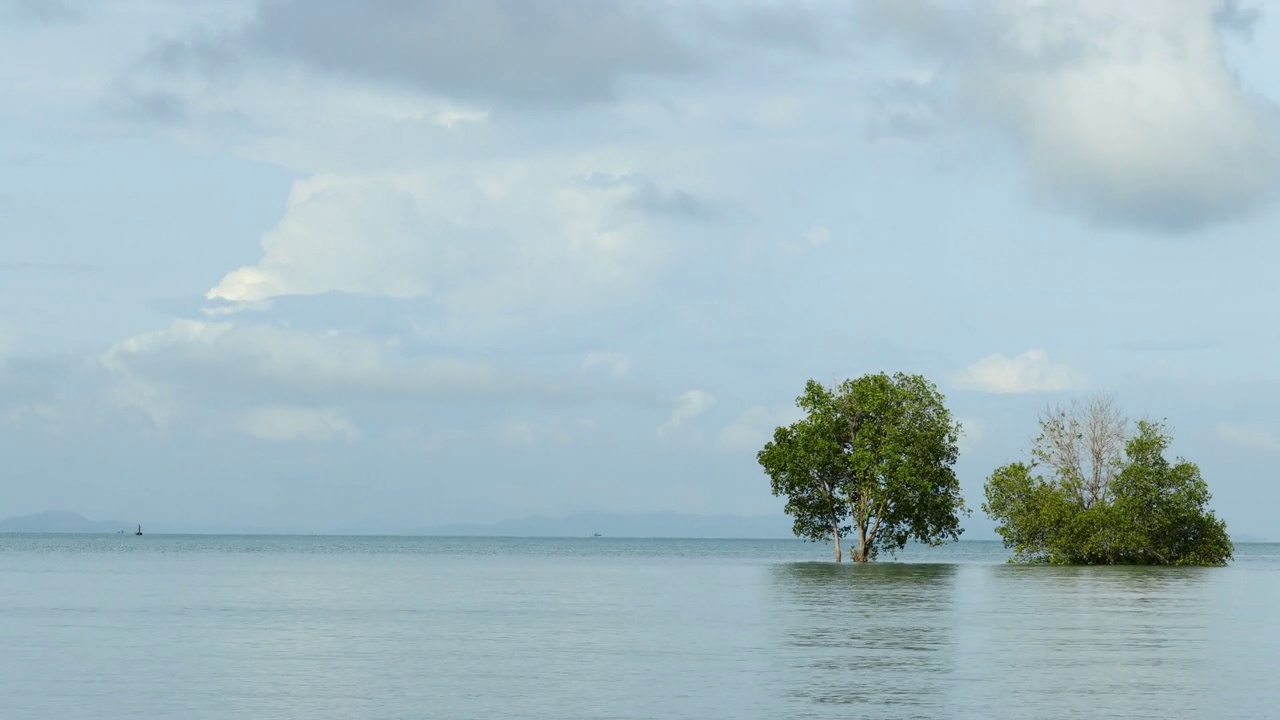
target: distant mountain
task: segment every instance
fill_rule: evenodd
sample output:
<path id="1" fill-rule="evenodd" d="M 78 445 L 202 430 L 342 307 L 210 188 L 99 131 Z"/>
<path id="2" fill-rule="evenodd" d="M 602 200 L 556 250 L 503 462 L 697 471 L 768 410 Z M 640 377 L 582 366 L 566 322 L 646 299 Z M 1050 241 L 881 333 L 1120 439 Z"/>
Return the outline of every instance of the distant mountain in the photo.
<path id="1" fill-rule="evenodd" d="M 6 518 L 0 521 L 0 533 L 113 533 L 131 528 L 128 524 L 116 521 L 92 521 L 76 513 L 67 511 L 50 511 L 30 515 Z"/>
<path id="2" fill-rule="evenodd" d="M 607 537 L 648 538 L 728 538 L 759 539 L 792 538 L 792 520 L 785 515 L 769 516 L 698 515 L 668 512 L 645 514 L 620 514 L 586 513 L 557 518 L 539 516 L 501 521 L 491 524 L 463 524 L 425 528 L 419 534 L 441 536 L 560 537 L 581 537 L 597 534 Z"/>

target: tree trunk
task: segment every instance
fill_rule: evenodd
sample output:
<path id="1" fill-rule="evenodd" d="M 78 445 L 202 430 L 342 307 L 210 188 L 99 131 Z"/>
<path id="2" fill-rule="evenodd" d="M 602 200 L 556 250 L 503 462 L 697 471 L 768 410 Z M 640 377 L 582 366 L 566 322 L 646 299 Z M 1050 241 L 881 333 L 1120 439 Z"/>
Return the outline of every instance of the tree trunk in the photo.
<path id="1" fill-rule="evenodd" d="M 867 529 L 864 524 L 859 524 L 858 529 L 858 541 L 856 550 L 852 553 L 851 557 L 855 562 L 864 563 L 869 560 Z"/>
<path id="2" fill-rule="evenodd" d="M 840 563 L 842 560 L 842 553 L 839 530 L 838 526 L 833 525 L 834 549 L 836 563 Z"/>

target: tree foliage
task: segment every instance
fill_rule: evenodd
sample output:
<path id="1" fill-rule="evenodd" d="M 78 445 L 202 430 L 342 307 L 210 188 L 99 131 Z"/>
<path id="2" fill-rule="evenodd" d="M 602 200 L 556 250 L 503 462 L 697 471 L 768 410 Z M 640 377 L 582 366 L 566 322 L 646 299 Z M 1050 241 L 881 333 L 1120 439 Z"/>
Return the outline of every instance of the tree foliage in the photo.
<path id="1" fill-rule="evenodd" d="M 795 534 L 812 541 L 834 540 L 836 562 L 841 560 L 841 537 L 854 536 L 851 558 L 861 563 L 873 559 L 880 550 L 896 551 L 912 540 L 933 545 L 960 537 L 959 514 L 966 511 L 954 471 L 959 430 L 936 387 L 922 376 L 880 373 L 846 381 L 831 389 L 811 379 L 796 403 L 807 415 L 792 425 L 779 428 L 756 457 L 771 480 L 773 494 L 787 497 L 786 511 L 793 517 Z"/>
<path id="2" fill-rule="evenodd" d="M 1041 418 L 1042 433 L 1032 449 L 1035 464 L 1014 463 L 998 468 L 986 482 L 983 510 L 1000 524 L 997 530 L 1018 561 L 1072 564 L 1217 565 L 1230 561 L 1233 550 L 1224 523 L 1206 508 L 1211 496 L 1197 466 L 1181 458 L 1172 463 L 1164 457 L 1172 438 L 1163 424 L 1140 420 L 1132 435 L 1125 436 L 1127 424 L 1107 399 L 1096 399 L 1087 405 L 1051 411 Z M 1111 451 L 1117 437 L 1123 438 L 1123 453 Z M 1050 471 L 1047 477 L 1035 471 L 1042 465 Z M 1096 422 L 1100 415 L 1108 419 L 1105 423 Z M 1088 462 L 1071 462 L 1076 457 Z"/>

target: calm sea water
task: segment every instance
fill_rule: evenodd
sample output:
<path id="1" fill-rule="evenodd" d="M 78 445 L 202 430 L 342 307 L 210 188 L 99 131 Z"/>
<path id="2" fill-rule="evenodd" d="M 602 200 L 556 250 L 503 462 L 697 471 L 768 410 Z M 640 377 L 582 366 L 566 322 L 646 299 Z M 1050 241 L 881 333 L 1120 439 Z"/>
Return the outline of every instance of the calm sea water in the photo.
<path id="1" fill-rule="evenodd" d="M 358 718 L 771 718 L 1280 718 L 1280 545 L 1240 545 L 1233 566 L 1211 569 L 1009 567 L 998 543 L 969 543 L 905 553 L 896 563 L 834 566 L 825 547 L 786 541 L 148 536 L 0 536 L 0 717 L 6 720 L 284 718 L 351 720 Z"/>

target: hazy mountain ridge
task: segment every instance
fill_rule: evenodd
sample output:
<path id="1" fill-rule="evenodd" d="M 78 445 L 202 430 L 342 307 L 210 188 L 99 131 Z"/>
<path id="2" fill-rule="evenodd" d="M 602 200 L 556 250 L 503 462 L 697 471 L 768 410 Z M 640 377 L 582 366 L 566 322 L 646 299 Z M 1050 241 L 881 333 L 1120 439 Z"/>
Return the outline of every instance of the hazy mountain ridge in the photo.
<path id="1" fill-rule="evenodd" d="M 489 524 L 470 523 L 427 527 L 420 532 L 425 535 L 537 537 L 572 537 L 599 534 L 606 537 L 667 538 L 728 538 L 761 539 L 792 538 L 792 520 L 786 516 L 698 515 L 669 512 L 628 515 L 612 513 L 582 513 L 561 517 L 536 516 L 504 520 Z"/>
<path id="2" fill-rule="evenodd" d="M 0 519 L 0 533 L 114 533 L 131 528 L 130 524 L 119 521 L 94 521 L 71 511 L 48 511 L 27 515 Z"/>
<path id="3" fill-rule="evenodd" d="M 669 512 L 631 514 L 615 513 L 579 513 L 560 517 L 543 515 L 500 520 L 490 523 L 470 523 L 409 527 L 378 526 L 374 523 L 338 527 L 282 526 L 189 525 L 158 522 L 142 528 L 150 534 L 327 535 L 379 535 L 487 537 L 586 537 L 598 533 L 603 537 L 626 538 L 756 539 L 793 539 L 791 518 L 785 515 L 746 516 L 725 514 L 709 515 Z M 131 532 L 137 524 L 119 521 L 95 521 L 71 511 L 49 511 L 0 519 L 0 533 L 114 533 L 121 530 Z M 960 539 L 986 541 L 999 539 L 988 524 L 975 523 Z M 1241 533 L 1231 537 L 1236 543 L 1267 543 L 1268 539 L 1257 535 Z"/>

